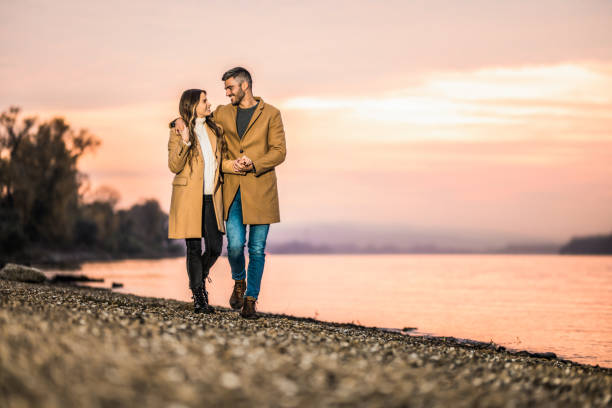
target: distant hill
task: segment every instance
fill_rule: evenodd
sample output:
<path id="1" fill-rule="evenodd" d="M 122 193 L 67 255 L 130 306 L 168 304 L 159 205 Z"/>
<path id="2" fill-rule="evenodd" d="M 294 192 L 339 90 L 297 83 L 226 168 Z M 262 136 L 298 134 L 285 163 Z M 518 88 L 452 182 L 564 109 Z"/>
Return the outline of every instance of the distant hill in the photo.
<path id="1" fill-rule="evenodd" d="M 357 245 L 348 243 L 328 244 L 314 244 L 309 242 L 293 240 L 285 243 L 272 243 L 266 247 L 270 253 L 281 254 L 447 254 L 474 253 L 470 251 L 461 248 L 443 247 L 439 247 L 435 245 L 429 244 L 407 246 L 387 245 L 374 244 L 366 245 Z"/>
<path id="2" fill-rule="evenodd" d="M 545 237 L 531 236 L 527 234 L 508 233 L 475 229 L 469 230 L 457 230 L 442 228 L 422 228 L 399 224 L 388 225 L 355 224 L 339 223 L 298 225 L 296 224 L 283 223 L 274 226 L 274 234 L 270 234 L 267 250 L 271 253 L 282 254 L 558 254 L 562 242 L 553 242 Z"/>
<path id="3" fill-rule="evenodd" d="M 560 250 L 561 245 L 556 243 L 513 243 L 497 250 L 492 252 L 503 254 L 558 254 Z"/>
<path id="4" fill-rule="evenodd" d="M 354 245 L 346 243 L 333 245 L 329 244 L 315 244 L 308 242 L 294 240 L 284 243 L 273 243 L 267 246 L 267 250 L 271 253 L 278 254 L 515 254 L 519 255 L 524 254 L 558 254 L 560 245 L 552 243 L 532 244 L 528 243 L 524 244 L 510 244 L 499 248 L 489 249 L 468 249 L 460 247 L 440 246 L 433 244 L 425 244 L 405 246 L 389 245 Z"/>
<path id="5" fill-rule="evenodd" d="M 580 237 L 575 237 L 571 239 L 569 243 L 563 246 L 560 250 L 560 254 L 578 254 L 601 255 L 612 255 L 612 233 L 608 235 L 600 235 Z"/>

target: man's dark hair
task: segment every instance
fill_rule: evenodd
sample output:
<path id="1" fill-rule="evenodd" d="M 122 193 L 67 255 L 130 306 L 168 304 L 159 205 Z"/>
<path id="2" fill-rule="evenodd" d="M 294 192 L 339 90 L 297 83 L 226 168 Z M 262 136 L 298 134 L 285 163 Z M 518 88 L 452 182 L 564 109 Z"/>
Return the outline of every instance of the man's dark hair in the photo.
<path id="1" fill-rule="evenodd" d="M 245 68 L 241 67 L 236 67 L 227 71 L 223 74 L 222 79 L 224 81 L 232 77 L 236 79 L 240 83 L 247 81 L 249 88 L 252 89 L 252 79 L 250 74 Z"/>

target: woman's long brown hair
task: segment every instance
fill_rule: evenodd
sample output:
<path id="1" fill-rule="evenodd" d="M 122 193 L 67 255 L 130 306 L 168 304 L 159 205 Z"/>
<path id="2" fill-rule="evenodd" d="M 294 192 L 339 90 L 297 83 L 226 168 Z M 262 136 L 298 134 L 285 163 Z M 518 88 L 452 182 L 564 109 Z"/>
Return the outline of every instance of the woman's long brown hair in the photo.
<path id="1" fill-rule="evenodd" d="M 182 93 L 179 104 L 179 114 L 189 130 L 189 141 L 191 144 L 188 149 L 188 160 L 190 168 L 192 169 L 192 163 L 196 144 L 197 146 L 197 137 L 195 132 L 196 112 L 196 108 L 199 102 L 201 93 L 207 94 L 205 90 L 197 89 L 189 89 Z M 205 122 L 215 133 L 217 141 L 217 147 L 223 155 L 226 148 L 222 135 L 211 114 L 211 115 L 207 116 Z"/>

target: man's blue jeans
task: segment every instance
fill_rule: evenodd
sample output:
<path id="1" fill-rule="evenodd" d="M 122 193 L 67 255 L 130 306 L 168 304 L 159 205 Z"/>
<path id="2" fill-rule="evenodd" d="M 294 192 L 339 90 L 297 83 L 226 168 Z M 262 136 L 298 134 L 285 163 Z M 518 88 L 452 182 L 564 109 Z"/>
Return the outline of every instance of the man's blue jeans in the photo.
<path id="1" fill-rule="evenodd" d="M 246 226 L 243 222 L 242 206 L 240 188 L 239 188 L 230 207 L 226 227 L 228 243 L 228 258 L 234 280 L 243 280 L 247 276 L 247 289 L 244 297 L 249 296 L 257 299 L 259 294 L 261 281 L 265 262 L 265 254 L 264 252 L 269 228 L 269 224 L 265 224 L 249 225 L 249 232 L 248 249 L 249 253 L 248 276 L 245 270 L 245 261 L 244 248 L 246 241 Z"/>

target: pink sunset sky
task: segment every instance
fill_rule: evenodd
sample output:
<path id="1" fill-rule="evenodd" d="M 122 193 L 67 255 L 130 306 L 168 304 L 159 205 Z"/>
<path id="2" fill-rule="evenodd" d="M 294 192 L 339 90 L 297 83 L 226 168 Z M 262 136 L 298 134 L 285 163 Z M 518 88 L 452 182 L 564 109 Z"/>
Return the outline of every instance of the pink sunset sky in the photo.
<path id="1" fill-rule="evenodd" d="M 80 168 L 89 175 L 92 188 L 107 185 L 121 192 L 121 208 L 152 196 L 168 210 L 172 175 L 167 167 L 167 122 L 176 116 L 179 96 L 185 88 L 204 88 L 213 105 L 228 103 L 220 77 L 224 71 L 239 64 L 251 70 L 254 81 L 254 94 L 281 109 L 287 137 L 287 161 L 278 168 L 283 227 L 336 223 L 426 230 L 481 231 L 518 236 L 533 240 L 563 242 L 575 235 L 612 231 L 612 7 L 611 1 L 307 1 L 162 2 L 129 1 L 81 2 L 60 0 L 52 2 L 14 1 L 1 3 L 0 107 L 4 110 L 15 104 L 43 119 L 61 114 L 76 128 L 85 128 L 102 139 L 102 148 L 82 161 Z"/>

